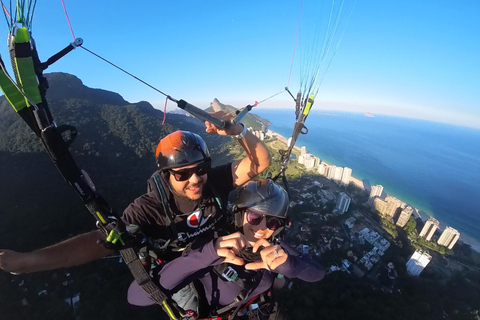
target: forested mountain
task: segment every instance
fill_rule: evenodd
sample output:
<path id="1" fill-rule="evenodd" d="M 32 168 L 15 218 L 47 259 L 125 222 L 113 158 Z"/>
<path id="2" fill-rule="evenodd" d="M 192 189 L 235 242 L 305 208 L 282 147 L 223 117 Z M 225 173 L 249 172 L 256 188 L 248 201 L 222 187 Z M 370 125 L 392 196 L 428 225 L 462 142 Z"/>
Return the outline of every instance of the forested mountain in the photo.
<path id="1" fill-rule="evenodd" d="M 155 109 L 147 102 L 129 103 L 116 93 L 87 87 L 75 76 L 63 73 L 46 74 L 50 87 L 46 96 L 57 125 L 67 124 L 77 127 L 78 135 L 70 150 L 79 166 L 89 173 L 99 192 L 105 198 L 118 214 L 135 198 L 146 191 L 146 181 L 155 170 L 154 150 L 160 138 L 178 129 L 192 131 L 201 135 L 209 146 L 214 164 L 224 162 L 228 156 L 221 154 L 220 149 L 230 138 L 206 133 L 202 122 L 194 118 L 176 114 L 168 114 L 163 126 L 163 112 Z M 31 250 L 56 243 L 73 235 L 94 229 L 94 219 L 63 179 L 44 150 L 40 141 L 2 96 L 0 102 L 0 247 L 21 251 Z M 72 284 L 62 287 L 66 271 L 46 272 L 31 276 L 24 275 L 13 278 L 4 272 L 0 273 L 0 309 L 1 317 L 21 319 L 72 319 L 73 313 L 62 301 L 65 297 L 92 290 L 87 295 L 82 293 L 81 315 L 86 319 L 104 318 L 105 314 L 128 316 L 132 312 L 126 301 L 125 296 L 128 285 L 132 279 L 124 265 L 115 261 L 103 261 L 67 270 Z M 49 299 L 38 300 L 38 293 L 47 289 Z M 29 302 L 27 306 L 20 306 L 23 299 Z M 117 292 L 114 297 L 107 292 Z M 139 314 L 150 312 L 142 309 Z"/>
<path id="2" fill-rule="evenodd" d="M 130 103 L 124 100 L 119 94 L 99 89 L 87 88 L 77 77 L 64 73 L 47 74 L 50 88 L 46 95 L 50 108 L 58 125 L 66 124 L 75 126 L 79 132 L 77 138 L 71 147 L 71 151 L 79 166 L 89 172 L 99 191 L 119 213 L 133 199 L 144 192 L 146 186 L 145 182 L 155 169 L 153 151 L 160 138 L 177 129 L 191 130 L 203 136 L 209 145 L 213 155 L 218 155 L 219 149 L 229 138 L 206 134 L 203 123 L 197 119 L 180 115 L 168 114 L 166 123 L 162 126 L 163 112 L 155 109 L 147 102 Z M 0 97 L 0 176 L 0 216 L 3 222 L 0 226 L 0 243 L 16 244 L 22 250 L 33 248 L 43 244 L 47 244 L 83 229 L 92 229 L 93 220 L 72 191 L 63 180 L 46 154 L 42 145 L 30 129 L 9 105 L 5 98 Z M 37 241 L 32 241 L 28 237 L 18 236 L 18 232 L 35 233 L 40 232 L 43 236 Z M 21 220 L 30 221 L 19 230 L 16 226 Z M 218 156 L 213 156 L 216 162 L 221 161 Z"/>

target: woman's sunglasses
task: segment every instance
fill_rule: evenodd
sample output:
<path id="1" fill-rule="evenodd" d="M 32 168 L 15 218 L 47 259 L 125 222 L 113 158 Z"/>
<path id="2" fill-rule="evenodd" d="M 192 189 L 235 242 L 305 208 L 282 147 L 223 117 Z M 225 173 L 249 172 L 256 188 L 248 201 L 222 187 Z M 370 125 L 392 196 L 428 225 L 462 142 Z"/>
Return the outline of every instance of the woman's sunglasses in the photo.
<path id="1" fill-rule="evenodd" d="M 207 173 L 211 166 L 210 160 L 206 162 L 203 162 L 194 167 L 186 169 L 176 171 L 172 170 L 168 170 L 174 177 L 176 181 L 185 181 L 191 178 L 191 177 L 194 173 L 198 175 L 199 176 L 203 175 Z"/>
<path id="2" fill-rule="evenodd" d="M 246 210 L 246 217 L 248 222 L 252 225 L 259 225 L 262 221 L 265 216 L 266 220 L 266 227 L 271 230 L 273 231 L 277 229 L 282 226 L 283 226 L 284 222 L 282 219 L 274 216 L 267 216 L 256 213 L 249 210 Z"/>

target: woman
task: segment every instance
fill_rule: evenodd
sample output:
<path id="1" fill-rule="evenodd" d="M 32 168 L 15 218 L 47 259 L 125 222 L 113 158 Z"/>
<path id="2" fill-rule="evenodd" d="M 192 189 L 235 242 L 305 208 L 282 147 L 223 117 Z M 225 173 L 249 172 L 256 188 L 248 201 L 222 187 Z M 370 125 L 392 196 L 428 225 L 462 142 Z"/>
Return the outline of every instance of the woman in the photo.
<path id="1" fill-rule="evenodd" d="M 216 239 L 195 248 L 165 265 L 159 273 L 159 282 L 162 287 L 173 293 L 190 282 L 198 279 L 202 284 L 210 315 L 234 314 L 241 316 L 249 312 L 257 313 L 258 319 L 263 319 L 262 315 L 268 315 L 273 311 L 260 302 L 268 300 L 263 294 L 271 288 L 278 274 L 310 282 L 319 281 L 324 277 L 324 269 L 317 263 L 300 257 L 297 252 L 285 243 L 278 243 L 278 239 L 286 223 L 289 200 L 285 190 L 270 180 L 260 180 L 251 182 L 241 189 L 234 204 L 235 224 L 239 231 Z M 154 304 L 135 282 L 130 288 L 128 295 L 129 302 L 136 305 Z M 252 319 L 252 314 L 247 315 Z"/>

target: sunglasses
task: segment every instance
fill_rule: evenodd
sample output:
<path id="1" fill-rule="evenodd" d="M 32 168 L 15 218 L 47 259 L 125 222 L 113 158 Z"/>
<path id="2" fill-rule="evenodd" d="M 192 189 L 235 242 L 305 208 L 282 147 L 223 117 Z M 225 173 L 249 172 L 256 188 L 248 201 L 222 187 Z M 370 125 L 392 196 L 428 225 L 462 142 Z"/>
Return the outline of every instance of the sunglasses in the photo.
<path id="1" fill-rule="evenodd" d="M 267 216 L 256 213 L 249 210 L 246 210 L 246 217 L 248 222 L 252 225 L 259 225 L 262 221 L 265 216 L 266 220 L 266 227 L 271 230 L 273 231 L 277 229 L 282 226 L 283 226 L 284 222 L 283 220 L 277 217 L 273 216 Z"/>
<path id="2" fill-rule="evenodd" d="M 186 169 L 176 171 L 172 170 L 169 170 L 170 174 L 172 174 L 174 177 L 176 181 L 185 181 L 191 178 L 191 177 L 194 173 L 199 176 L 203 175 L 207 173 L 211 166 L 211 162 L 203 162 L 198 165 L 194 167 Z"/>

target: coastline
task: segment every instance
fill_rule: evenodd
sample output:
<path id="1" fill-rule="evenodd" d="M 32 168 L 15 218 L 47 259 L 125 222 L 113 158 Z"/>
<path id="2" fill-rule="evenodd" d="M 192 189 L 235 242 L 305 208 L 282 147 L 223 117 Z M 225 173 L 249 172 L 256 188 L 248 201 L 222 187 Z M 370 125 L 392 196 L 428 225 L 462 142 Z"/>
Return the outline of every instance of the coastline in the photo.
<path id="1" fill-rule="evenodd" d="M 288 139 L 287 139 L 282 135 L 269 129 L 267 131 L 267 135 L 271 135 L 271 136 L 276 138 L 283 143 L 285 143 L 285 145 L 288 145 Z M 301 152 L 301 148 L 297 146 L 295 146 L 294 145 L 293 150 L 297 152 Z"/>
<path id="2" fill-rule="evenodd" d="M 467 244 L 474 250 L 480 253 L 480 241 L 462 233 L 460 236 L 459 242 Z M 415 206 L 405 202 L 414 209 L 414 215 L 420 218 L 423 222 L 427 221 L 431 217 L 435 218 L 434 216 L 430 215 L 419 209 Z M 271 136 L 276 138 L 283 143 L 287 144 L 287 139 L 282 135 L 269 129 L 267 131 L 267 135 L 271 135 Z M 352 175 L 350 178 L 350 182 L 354 183 L 358 188 L 366 189 L 363 181 L 357 178 Z M 440 224 L 439 230 L 443 230 L 446 225 L 439 220 Z M 294 146 L 293 150 L 300 152 L 301 148 L 297 146 Z M 324 163 L 328 165 L 333 165 L 330 163 L 328 163 L 323 160 L 320 160 Z M 319 157 L 315 153 L 314 156 Z M 385 194 L 387 192 L 384 190 Z"/>

